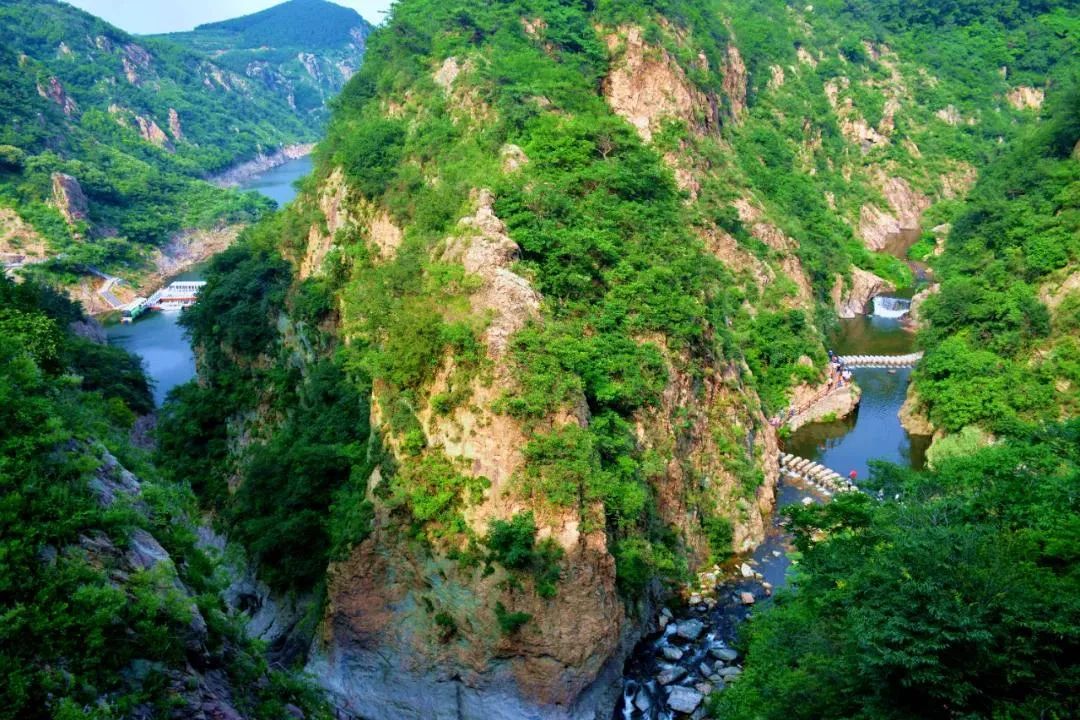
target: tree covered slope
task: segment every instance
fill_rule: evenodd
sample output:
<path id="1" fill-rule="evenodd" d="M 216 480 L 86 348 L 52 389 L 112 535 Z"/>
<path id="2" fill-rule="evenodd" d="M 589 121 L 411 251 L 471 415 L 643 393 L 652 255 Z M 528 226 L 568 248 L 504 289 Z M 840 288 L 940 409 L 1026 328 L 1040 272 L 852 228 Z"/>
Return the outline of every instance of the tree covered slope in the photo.
<path id="1" fill-rule="evenodd" d="M 319 122 L 267 84 L 232 70 L 207 55 L 166 40 L 134 37 L 66 4 L 49 0 L 10 0 L 0 4 L 0 145 L 0 207 L 3 211 L 0 250 L 6 261 L 21 255 L 33 260 L 59 257 L 47 269 L 69 279 L 88 264 L 119 272 L 145 264 L 149 248 L 162 247 L 177 231 L 251 221 L 269 207 L 266 201 L 213 187 L 202 179 L 265 151 L 316 138 Z"/>
<path id="2" fill-rule="evenodd" d="M 926 328 L 920 337 L 929 354 L 916 376 L 917 396 L 932 423 L 951 434 L 973 425 L 996 434 L 1011 434 L 1026 426 L 1075 416 L 1080 406 L 1080 278 L 1080 85 L 1075 75 L 1072 82 L 1055 89 L 1041 123 L 1022 135 L 986 169 L 955 221 L 943 254 L 935 263 L 941 279 L 940 291 L 925 302 Z"/>
<path id="3" fill-rule="evenodd" d="M 162 36 L 214 57 L 214 62 L 278 94 L 296 111 L 314 123 L 321 123 L 327 116 L 326 101 L 336 95 L 362 62 L 371 25 L 355 11 L 324 0 L 291 0 L 248 16 L 198 26 L 194 31 Z"/>
<path id="4" fill-rule="evenodd" d="M 98 719 L 235 717 L 281 719 L 289 705 L 316 718 L 329 715 L 308 685 L 268 667 L 258 648 L 245 638 L 241 622 L 221 597 L 231 578 L 217 551 L 200 540 L 195 500 L 186 486 L 162 481 L 147 456 L 131 439 L 137 418 L 152 410 L 152 398 L 137 358 L 104 344 L 100 327 L 88 322 L 76 305 L 49 289 L 0 277 L 0 594 L 0 717 L 8 719 L 93 717 Z"/>

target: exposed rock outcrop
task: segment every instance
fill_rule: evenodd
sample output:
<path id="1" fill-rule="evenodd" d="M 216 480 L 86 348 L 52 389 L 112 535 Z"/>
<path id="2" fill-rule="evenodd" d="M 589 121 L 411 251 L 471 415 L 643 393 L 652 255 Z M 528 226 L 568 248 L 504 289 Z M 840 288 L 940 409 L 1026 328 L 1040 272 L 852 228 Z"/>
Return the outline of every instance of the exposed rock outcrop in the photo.
<path id="1" fill-rule="evenodd" d="M 322 274 L 325 260 L 334 247 L 338 232 L 354 225 L 356 221 L 349 205 L 349 189 L 343 170 L 336 168 L 322 184 L 317 200 L 320 222 L 313 223 L 309 231 L 306 249 L 300 264 L 299 274 L 301 279 Z M 402 240 L 401 234 L 385 212 L 376 213 L 375 209 L 368 207 L 368 214 L 377 213 L 370 225 L 370 235 L 383 257 L 390 257 Z"/>
<path id="2" fill-rule="evenodd" d="M 746 111 L 748 80 L 747 69 L 740 52 L 734 44 L 728 44 L 726 51 L 726 61 L 722 68 L 723 80 L 722 84 L 725 95 L 728 101 L 732 117 L 737 121 Z"/>
<path id="3" fill-rule="evenodd" d="M 163 246 L 154 250 L 151 257 L 154 267 L 154 271 L 144 277 L 139 291 L 148 294 L 165 284 L 167 280 L 209 259 L 229 247 L 236 240 L 243 225 L 223 225 L 215 228 L 186 230 L 174 233 Z"/>
<path id="4" fill-rule="evenodd" d="M 635 26 L 624 26 L 606 36 L 608 48 L 612 56 L 612 65 L 603 85 L 604 96 L 614 111 L 632 124 L 643 139 L 648 142 L 665 119 L 676 119 L 685 121 L 689 127 L 698 132 L 716 131 L 720 123 L 716 100 L 710 98 L 693 86 L 682 67 L 665 49 L 651 47 L 644 41 L 642 28 Z M 725 73 L 725 88 L 730 81 L 732 88 L 739 89 L 739 70 L 745 83 L 745 69 L 736 49 L 729 57 L 730 71 Z M 745 106 L 745 85 L 741 85 L 741 93 L 737 96 Z"/>
<path id="5" fill-rule="evenodd" d="M 51 101 L 59 107 L 66 117 L 71 117 L 77 113 L 79 109 L 77 104 L 73 98 L 69 97 L 60 81 L 55 77 L 50 77 L 45 86 L 38 84 L 37 89 L 39 94 L 42 97 Z"/>
<path id="6" fill-rule="evenodd" d="M 172 151 L 173 147 L 172 143 L 169 138 L 156 122 L 151 118 L 140 115 L 135 115 L 135 121 L 138 127 L 138 131 L 141 137 L 148 142 L 158 147 Z"/>
<path id="7" fill-rule="evenodd" d="M 309 666 L 345 709 L 369 718 L 579 718 L 593 717 L 597 701 L 586 701 L 599 678 L 608 677 L 597 692 L 605 695 L 617 669 L 626 631 L 622 603 L 615 589 L 615 569 L 602 529 L 582 530 L 576 509 L 537 511 L 542 536 L 554 538 L 565 551 L 558 593 L 548 600 L 529 592 L 508 592 L 502 571 L 486 577 L 481 568 L 466 568 L 437 548 L 422 552 L 398 526 L 386 508 L 379 507 L 371 536 L 331 569 L 328 590 L 329 601 L 318 644 Z M 516 420 L 491 409 L 501 392 L 515 381 L 507 363 L 496 363 L 492 378 L 475 378 L 466 386 L 467 400 L 447 414 L 434 413 L 431 399 L 447 388 L 454 373 L 454 360 L 448 357 L 416 409 L 428 443 L 469 476 L 486 478 L 490 485 L 482 500 L 465 508 L 464 519 L 480 535 L 494 518 L 506 519 L 522 508 L 511 481 L 524 462 L 522 451 L 530 438 Z M 442 261 L 458 263 L 480 284 L 470 297 L 472 315 L 491 318 L 482 337 L 491 359 L 505 354 L 509 337 L 539 311 L 540 297 L 527 281 L 509 269 L 520 251 L 492 210 L 493 195 L 482 190 L 475 195 L 477 213 L 464 219 L 442 250 Z M 533 618 L 514 636 L 501 635 L 495 609 L 499 601 Z M 384 415 L 377 391 L 371 419 L 393 449 L 400 442 Z M 440 643 L 432 606 L 454 619 L 457 629 L 454 643 Z M 572 411 L 554 423 L 585 422 Z M 369 487 L 383 482 L 377 469 Z"/>
<path id="8" fill-rule="evenodd" d="M 895 287 L 883 279 L 870 272 L 852 266 L 850 286 L 845 283 L 843 276 L 838 275 L 831 291 L 831 296 L 836 314 L 841 318 L 852 318 L 861 314 L 865 314 L 873 298 L 881 293 L 894 291 Z"/>
<path id="9" fill-rule="evenodd" d="M 174 139 L 178 142 L 184 141 L 184 136 L 180 118 L 178 112 L 173 108 L 169 108 L 168 115 L 168 123 L 170 131 Z"/>
<path id="10" fill-rule="evenodd" d="M 1045 98 L 1045 91 L 1041 88 L 1037 88 L 1026 86 L 1019 86 L 1009 91 L 1006 96 L 1007 101 L 1017 110 L 1037 110 L 1041 108 Z"/>
<path id="11" fill-rule="evenodd" d="M 940 291 L 940 284 L 935 283 L 915 294 L 912 298 L 908 318 L 915 329 L 922 328 L 925 324 L 921 311 L 924 303 L 930 296 Z"/>
<path id="12" fill-rule="evenodd" d="M 776 253 L 781 271 L 794 283 L 796 291 L 790 302 L 791 307 L 811 308 L 813 304 L 813 290 L 809 279 L 797 254 L 798 243 L 764 217 L 764 212 L 748 198 L 741 198 L 733 203 L 742 223 L 747 226 L 752 236 L 764 243 Z M 742 264 L 749 264 L 757 272 L 759 279 L 764 280 L 771 275 L 775 280 L 775 273 L 771 273 L 755 258 L 744 257 Z M 770 282 L 758 282 L 761 288 L 768 286 Z M 731 257 L 737 257 L 732 252 Z"/>
<path id="13" fill-rule="evenodd" d="M 850 382 L 841 387 L 835 387 L 802 385 L 794 389 L 791 405 L 797 412 L 786 421 L 787 428 L 792 432 L 808 424 L 829 419 L 841 419 L 851 414 L 858 406 L 861 399 L 861 388 Z"/>
<path id="14" fill-rule="evenodd" d="M 745 552 L 764 539 L 765 519 L 771 511 L 779 469 L 776 463 L 776 434 L 761 413 L 751 409 L 756 405 L 742 381 L 745 369 L 735 363 L 720 363 L 707 367 L 705 378 L 697 381 L 683 370 L 686 358 L 677 356 L 668 361 L 669 382 L 663 393 L 659 410 L 636 415 L 637 433 L 642 448 L 659 450 L 673 442 L 678 448 L 669 461 L 663 475 L 655 480 L 659 512 L 667 523 L 680 529 L 692 551 L 691 567 L 706 560 L 708 547 L 698 521 L 689 506 L 690 490 L 694 477 L 706 478 L 701 489 L 694 491 L 708 496 L 713 513 L 732 520 L 732 546 L 736 552 Z M 744 500 L 740 491 L 750 479 L 732 472 L 732 453 L 742 453 L 748 466 L 760 473 L 759 482 L 752 490 L 752 500 Z M 736 447 L 720 447 L 725 442 Z M 760 465 L 754 459 L 759 457 L 764 459 Z"/>
<path id="15" fill-rule="evenodd" d="M 888 203 L 890 211 L 885 211 L 872 204 L 865 204 L 860 211 L 859 233 L 868 248 L 872 250 L 881 250 L 885 248 L 890 238 L 907 230 L 916 230 L 920 228 L 922 214 L 931 204 L 930 198 L 914 189 L 905 179 L 895 176 L 878 175 L 878 184 Z"/>
<path id="16" fill-rule="evenodd" d="M 69 225 L 75 225 L 88 219 L 88 201 L 77 179 L 64 173 L 52 173 L 52 186 L 53 200 L 61 214 Z"/>
<path id="17" fill-rule="evenodd" d="M 377 468 L 369 482 L 369 498 L 377 507 L 371 535 L 329 570 L 327 608 L 308 667 L 345 711 L 375 720 L 407 718 L 535 718 L 543 720 L 592 720 L 609 712 L 625 656 L 640 636 L 643 624 L 630 620 L 615 585 L 615 566 L 598 508 L 565 508 L 524 496 L 515 479 L 525 465 L 524 449 L 533 435 L 518 420 L 495 409 L 504 391 L 515 386 L 514 366 L 507 357 L 511 337 L 530 321 L 540 321 L 541 298 L 529 281 L 512 270 L 521 252 L 494 211 L 494 196 L 484 189 L 473 194 L 476 208 L 434 252 L 441 263 L 459 263 L 473 282 L 468 314 L 487 319 L 481 338 L 492 365 L 484 375 L 462 380 L 454 357 L 446 356 L 431 382 L 412 400 L 427 449 L 448 459 L 457 472 L 487 481 L 488 489 L 462 509 L 462 521 L 480 538 L 494 520 L 507 520 L 526 508 L 535 513 L 540 537 L 553 539 L 564 551 L 557 593 L 549 599 L 530 591 L 531 579 L 519 590 L 508 590 L 502 568 L 490 575 L 456 561 L 438 542 L 421 549 L 381 499 L 379 488 L 388 481 Z M 706 368 L 704 379 L 689 371 L 685 351 L 668 349 L 662 337 L 640 339 L 656 346 L 666 358 L 669 379 L 658 407 L 634 416 L 641 448 L 675 454 L 651 481 L 658 495 L 658 510 L 666 523 L 680 528 L 693 551 L 691 562 L 703 560 L 709 550 L 700 523 L 688 508 L 705 494 L 711 513 L 733 520 L 733 545 L 744 550 L 762 539 L 778 473 L 776 435 L 759 411 L 756 397 L 743 380 L 747 370 L 736 362 L 720 360 Z M 372 426 L 379 429 L 385 446 L 405 463 L 417 463 L 406 455 L 376 386 L 372 408 Z M 544 422 L 545 428 L 589 424 L 589 409 L 579 397 Z M 496 607 L 500 603 L 532 618 L 511 636 L 500 633 Z M 360 236 L 370 239 L 382 213 L 359 209 L 353 219 Z M 465 398 L 448 411 L 436 412 L 434 399 L 452 390 Z M 733 469 L 730 443 L 745 455 L 747 473 Z M 453 639 L 446 642 L 435 616 L 454 621 Z"/>
<path id="18" fill-rule="evenodd" d="M 914 386 L 910 386 L 905 400 L 898 413 L 902 427 L 911 435 L 920 436 L 932 436 L 935 432 L 935 427 L 926 415 Z"/>
<path id="19" fill-rule="evenodd" d="M 1054 278 L 1045 282 L 1039 289 L 1039 299 L 1052 311 L 1056 311 L 1068 296 L 1074 293 L 1080 292 L 1080 271 L 1076 271 L 1063 278 Z"/>

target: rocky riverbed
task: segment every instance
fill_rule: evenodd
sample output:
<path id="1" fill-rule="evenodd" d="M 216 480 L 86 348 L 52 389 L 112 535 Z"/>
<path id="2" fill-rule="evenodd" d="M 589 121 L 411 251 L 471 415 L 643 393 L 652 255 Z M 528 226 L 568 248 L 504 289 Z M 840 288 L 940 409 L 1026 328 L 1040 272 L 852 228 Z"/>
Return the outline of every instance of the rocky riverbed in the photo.
<path id="1" fill-rule="evenodd" d="M 638 645 L 625 669 L 622 695 L 613 714 L 614 720 L 671 720 L 687 718 L 698 720 L 705 717 L 705 701 L 710 693 L 722 691 L 742 674 L 741 657 L 734 647 L 739 627 L 759 604 L 767 602 L 775 589 L 786 585 L 790 565 L 791 537 L 780 514 L 775 514 L 764 542 L 747 558 L 730 569 L 712 568 L 698 574 L 696 586 L 685 590 L 685 608 L 663 608 L 655 620 L 655 630 Z M 777 506 L 826 501 L 827 495 L 797 478 L 785 477 L 779 481 Z"/>

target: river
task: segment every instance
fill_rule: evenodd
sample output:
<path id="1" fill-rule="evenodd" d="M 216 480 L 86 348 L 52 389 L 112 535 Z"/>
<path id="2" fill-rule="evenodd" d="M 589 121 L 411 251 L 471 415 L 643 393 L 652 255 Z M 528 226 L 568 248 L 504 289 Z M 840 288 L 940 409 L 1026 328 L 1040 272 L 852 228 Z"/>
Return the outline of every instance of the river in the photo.
<path id="1" fill-rule="evenodd" d="M 120 346 L 141 357 L 148 376 L 152 380 L 155 403 L 160 406 L 171 389 L 194 378 L 196 372 L 194 355 L 182 328 L 178 324 L 180 312 L 147 312 L 130 324 L 122 324 L 116 321 L 106 324 L 106 332 L 110 344 Z M 309 155 L 273 168 L 243 184 L 240 188 L 256 191 L 274 200 L 282 207 L 296 196 L 294 183 L 310 173 L 313 164 Z M 170 280 L 201 279 L 201 268 L 197 267 Z"/>
<path id="2" fill-rule="evenodd" d="M 692 717 L 698 717 L 703 705 L 696 704 L 705 696 L 737 678 L 741 660 L 733 651 L 740 625 L 757 606 L 768 603 L 773 589 L 785 586 L 789 579 L 791 539 L 778 512 L 773 515 L 765 540 L 740 565 L 734 579 L 722 579 L 715 592 L 715 606 L 709 607 L 710 598 L 703 595 L 700 602 L 679 610 L 662 631 L 646 637 L 633 651 L 624 669 L 623 693 L 613 712 L 614 720 L 661 720 L 689 717 L 675 708 L 698 709 Z M 905 400 L 911 369 L 853 369 L 852 373 L 862 392 L 860 406 L 849 417 L 832 422 L 805 425 L 782 442 L 783 451 L 821 463 L 845 476 L 854 469 L 860 478 L 868 477 L 871 461 L 880 460 L 922 469 L 930 439 L 909 436 L 899 422 L 898 411 Z M 837 355 L 902 355 L 914 351 L 914 335 L 897 319 L 871 315 L 840 321 L 829 341 Z M 797 479 L 782 477 L 777 488 L 777 509 L 798 503 L 828 501 L 817 489 Z M 909 233 L 895 239 L 887 250 L 902 258 L 919 233 Z M 925 282 L 929 271 L 923 266 L 912 266 L 917 282 Z M 893 297 L 911 297 L 914 287 L 894 292 Z"/>

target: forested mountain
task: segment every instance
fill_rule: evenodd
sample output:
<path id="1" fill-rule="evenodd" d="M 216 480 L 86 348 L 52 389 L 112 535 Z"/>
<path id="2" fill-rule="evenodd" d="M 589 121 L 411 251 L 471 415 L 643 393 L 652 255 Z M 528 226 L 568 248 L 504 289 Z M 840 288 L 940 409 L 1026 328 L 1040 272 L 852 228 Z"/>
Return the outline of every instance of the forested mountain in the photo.
<path id="1" fill-rule="evenodd" d="M 184 320 L 201 352 L 200 383 L 181 390 L 165 411 L 161 461 L 177 480 L 194 465 L 196 493 L 243 542 L 277 591 L 326 593 L 313 607 L 323 618 L 307 665 L 342 710 L 370 717 L 606 717 L 621 664 L 664 588 L 761 541 L 777 475 L 777 429 L 765 420 L 822 379 L 829 318 L 863 312 L 872 296 L 910 280 L 908 265 L 881 251 L 900 231 L 924 231 L 920 256 L 943 248 L 941 298 L 926 302 L 928 358 L 920 386 L 932 382 L 957 326 L 942 320 L 964 264 L 987 262 L 969 238 L 992 179 L 977 181 L 981 167 L 1024 167 L 1016 158 L 1068 144 L 1067 113 L 1040 120 L 1041 107 L 1060 107 L 1074 73 L 1080 22 L 1075 3 L 785 3 L 778 0 L 566 3 L 549 0 L 455 4 L 402 0 L 369 40 L 366 64 L 344 89 L 318 153 L 317 177 L 288 211 L 261 225 L 215 264 L 201 302 Z M 1075 268 L 1070 161 L 1055 148 L 1029 198 L 1048 240 L 1010 239 L 1014 269 L 1042 267 L 1025 282 Z M 986 462 L 1048 463 L 1047 492 L 1075 480 L 1075 458 L 1050 469 L 1053 443 L 1035 425 L 1013 425 L 1009 448 L 911 484 L 968 482 Z M 959 712 L 1008 707 L 1032 687 L 1001 662 L 977 683 L 1002 683 L 1003 705 L 955 698 Z M 874 674 L 869 670 L 844 699 L 877 716 L 918 717 L 892 697 L 862 704 Z M 1040 531 L 1033 508 L 1006 527 L 980 516 L 986 539 Z M 889 504 L 879 517 L 858 520 L 886 541 L 904 518 Z M 851 505 L 837 504 L 840 520 L 807 519 L 806 530 L 854 527 Z M 1076 587 L 1071 574 L 1033 575 L 1040 588 Z M 1076 686 L 1067 671 L 1043 685 L 1050 696 Z M 976 489 L 956 487 L 956 504 L 983 508 Z M 999 271 L 991 292 L 1028 297 Z M 861 545 L 845 549 L 846 572 L 859 573 Z M 1009 350 L 1017 363 L 1037 347 L 1032 336 Z M 937 687 L 910 706 L 936 713 Z M 1024 708 L 1063 710 L 1068 705 L 1041 696 Z M 1066 377 L 1045 373 L 1034 381 L 1043 394 Z M 1070 643 L 1040 625 L 1038 642 Z M 797 693 L 776 704 L 778 713 L 798 704 Z M 807 707 L 848 712 L 823 700 Z M 848 671 L 839 653 L 830 669 Z M 949 409 L 930 405 L 941 423 Z"/>
<path id="2" fill-rule="evenodd" d="M 355 11 L 324 0 L 290 0 L 266 10 L 243 17 L 202 25 L 191 32 L 169 34 L 165 37 L 212 56 L 214 62 L 282 96 L 291 108 L 320 122 L 326 118 L 328 100 L 337 94 L 361 64 L 371 26 Z"/>
<path id="3" fill-rule="evenodd" d="M 49 0 L 6 0 L 0 4 L 0 81 L 5 91 L 0 102 L 0 223 L 0 250 L 6 261 L 60 257 L 47 266 L 51 273 L 70 280 L 89 264 L 124 275 L 150 263 L 149 250 L 163 247 L 178 231 L 250 222 L 269 207 L 265 200 L 218 189 L 202 180 L 231 166 L 286 145 L 314 140 L 321 130 L 320 109 L 361 58 L 356 46 L 366 26 L 354 13 L 332 5 L 300 3 L 301 16 L 271 12 L 271 21 L 250 25 L 257 38 L 281 32 L 289 43 L 313 42 L 313 52 L 323 52 L 330 37 L 318 29 L 342 30 L 342 12 L 359 31 L 333 40 L 343 50 L 335 77 L 297 107 L 291 87 L 234 70 L 224 60 L 168 40 L 134 37 L 66 4 Z M 298 35 L 294 24 L 302 22 L 307 31 Z M 246 18 L 234 22 L 248 27 Z"/>
<path id="4" fill-rule="evenodd" d="M 79 314 L 34 284 L 0 284 L 0 411 L 9 413 L 0 445 L 9 574 L 0 586 L 0 661 L 10 677 L 0 715 L 149 717 L 181 703 L 180 717 L 319 717 L 327 711 L 300 678 L 265 668 L 304 669 L 340 718 L 607 720 L 620 693 L 625 659 L 643 636 L 675 627 L 659 610 L 741 562 L 766 536 L 777 499 L 783 412 L 830 381 L 825 342 L 838 318 L 864 313 L 874 296 L 911 282 L 913 268 L 887 250 L 899 235 L 919 235 L 911 255 L 931 265 L 934 281 L 915 300 L 922 359 L 907 412 L 935 434 L 927 471 L 879 465 L 856 492 L 788 512 L 799 552 L 793 586 L 755 608 L 731 673 L 705 688 L 693 674 L 670 685 L 697 696 L 686 716 L 737 718 L 1063 718 L 1080 712 L 1077 435 L 1078 331 L 1078 1 L 661 0 L 457 2 L 398 0 L 387 23 L 364 38 L 365 64 L 342 89 L 297 201 L 255 223 L 214 260 L 198 302 L 181 318 L 197 350 L 199 380 L 177 388 L 160 412 L 153 456 L 130 447 L 136 416 L 149 408 L 144 382 L 131 361 L 63 331 Z M 199 150 L 135 140 L 106 108 L 89 127 L 86 107 L 127 81 L 126 43 L 116 39 L 114 75 L 69 98 L 25 69 L 62 62 L 63 51 L 10 61 L 11 131 L 30 138 L 0 150 L 0 176 L 40 227 L 63 223 L 41 202 L 55 161 L 72 177 L 113 178 L 71 154 L 40 118 L 60 122 L 118 168 L 138 147 L 191 183 Z M 296 36 L 262 50 L 267 27 L 308 35 L 316 2 L 296 2 L 187 35 L 195 51 L 146 40 L 145 49 L 207 59 L 244 101 L 258 102 L 251 62 L 288 76 Z M 94 235 L 76 221 L 67 252 L 79 258 Z M 60 12 L 52 3 L 3 3 L 4 12 Z M 98 140 L 118 133 L 132 141 L 123 154 Z M 90 207 L 110 196 L 87 180 Z"/>

